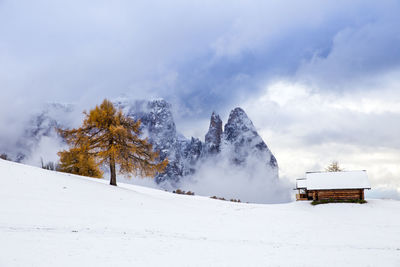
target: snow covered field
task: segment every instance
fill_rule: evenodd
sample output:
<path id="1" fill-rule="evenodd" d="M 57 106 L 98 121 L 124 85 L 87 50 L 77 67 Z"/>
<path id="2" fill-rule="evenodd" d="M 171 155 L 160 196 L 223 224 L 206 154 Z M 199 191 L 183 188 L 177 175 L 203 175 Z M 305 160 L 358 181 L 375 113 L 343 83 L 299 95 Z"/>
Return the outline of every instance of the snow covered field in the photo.
<path id="1" fill-rule="evenodd" d="M 333 204 L 312 206 L 307 202 L 298 202 L 270 205 L 234 203 L 210 199 L 206 197 L 178 195 L 144 187 L 122 184 L 117 187 L 109 186 L 105 180 L 99 180 L 48 171 L 38 168 L 0 160 L 0 266 L 400 266 L 400 201 L 380 200 L 371 200 L 366 204 Z"/>

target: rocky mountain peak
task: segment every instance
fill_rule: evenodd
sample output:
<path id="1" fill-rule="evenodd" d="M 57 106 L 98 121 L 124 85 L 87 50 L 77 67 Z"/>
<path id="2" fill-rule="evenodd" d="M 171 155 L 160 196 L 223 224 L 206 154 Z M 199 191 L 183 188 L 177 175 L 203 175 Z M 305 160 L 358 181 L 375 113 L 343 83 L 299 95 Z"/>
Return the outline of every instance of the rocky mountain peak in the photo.
<path id="1" fill-rule="evenodd" d="M 205 136 L 205 152 L 209 154 L 215 154 L 219 152 L 220 152 L 220 147 L 223 130 L 222 129 L 222 121 L 219 116 L 214 111 L 211 116 L 209 129 L 206 135 Z"/>
<path id="2" fill-rule="evenodd" d="M 161 113 L 166 111 L 170 111 L 172 105 L 163 99 L 154 99 L 156 100 L 148 101 L 148 106 L 151 110 L 152 108 L 154 112 Z"/>
<path id="3" fill-rule="evenodd" d="M 243 164 L 249 156 L 255 156 L 259 158 L 264 158 L 267 160 L 267 164 L 273 168 L 277 167 L 277 162 L 275 158 L 272 154 L 267 146 L 257 132 L 255 127 L 243 109 L 237 107 L 231 111 L 228 121 L 224 127 L 224 139 L 226 144 L 233 146 L 234 152 L 232 160 L 237 164 Z"/>
<path id="4" fill-rule="evenodd" d="M 244 132 L 245 133 L 249 135 L 258 135 L 254 126 L 252 122 L 248 117 L 244 110 L 238 107 L 234 109 L 230 112 L 230 113 L 228 121 L 225 125 L 224 128 L 225 139 L 229 141 L 235 141 L 239 136 L 243 136 Z"/>
<path id="5" fill-rule="evenodd" d="M 151 132 L 155 135 L 161 134 L 164 138 L 176 135 L 176 127 L 174 122 L 170 104 L 162 99 L 151 101 L 148 102 L 148 116 L 146 116 L 146 122 L 141 121 L 146 124 Z"/>

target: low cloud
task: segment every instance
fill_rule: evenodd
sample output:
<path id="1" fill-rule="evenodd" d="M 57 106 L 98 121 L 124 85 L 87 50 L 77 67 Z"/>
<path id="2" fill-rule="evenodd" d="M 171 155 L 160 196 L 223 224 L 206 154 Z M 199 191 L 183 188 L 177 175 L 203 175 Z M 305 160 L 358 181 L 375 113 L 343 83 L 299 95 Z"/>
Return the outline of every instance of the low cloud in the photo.
<path id="1" fill-rule="evenodd" d="M 53 134 L 50 136 L 43 136 L 40 140 L 38 144 L 36 144 L 31 154 L 27 158 L 23 160 L 23 163 L 35 166 L 40 166 L 43 162 L 43 164 L 47 164 L 48 162 L 59 163 L 59 158 L 57 154 L 60 151 L 68 147 L 64 144 L 63 144 L 61 139 Z"/>
<path id="2" fill-rule="evenodd" d="M 195 192 L 197 195 L 222 197 L 228 200 L 233 199 L 239 199 L 243 202 L 260 203 L 282 203 L 291 201 L 291 195 L 293 187 L 287 180 L 278 178 L 275 171 L 265 164 L 264 159 L 248 157 L 244 165 L 236 165 L 232 163 L 227 155 L 217 155 L 199 163 L 194 174 L 183 178 L 177 185 L 171 186 L 168 182 L 160 185 L 162 187 L 171 190 L 175 188 L 179 188 L 183 190 Z"/>

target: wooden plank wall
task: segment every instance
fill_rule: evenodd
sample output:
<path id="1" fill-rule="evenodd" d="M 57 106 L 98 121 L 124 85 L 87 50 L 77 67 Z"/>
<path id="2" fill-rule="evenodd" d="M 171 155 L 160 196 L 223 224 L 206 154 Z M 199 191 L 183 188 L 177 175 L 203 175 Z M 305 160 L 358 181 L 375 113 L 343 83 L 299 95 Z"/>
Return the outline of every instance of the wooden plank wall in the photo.
<path id="1" fill-rule="evenodd" d="M 342 189 L 338 190 L 316 190 L 308 191 L 308 193 L 312 193 L 313 199 L 316 200 L 326 200 L 330 199 L 345 200 L 355 200 L 364 199 L 364 194 L 363 189 Z"/>

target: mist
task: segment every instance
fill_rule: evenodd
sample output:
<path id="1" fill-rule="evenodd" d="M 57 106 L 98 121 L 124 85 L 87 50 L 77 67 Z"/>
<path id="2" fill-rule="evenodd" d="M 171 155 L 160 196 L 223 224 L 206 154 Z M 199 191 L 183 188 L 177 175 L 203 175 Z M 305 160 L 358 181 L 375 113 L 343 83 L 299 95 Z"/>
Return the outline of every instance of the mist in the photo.
<path id="1" fill-rule="evenodd" d="M 277 172 L 268 165 L 263 158 L 249 156 L 246 160 L 246 162 L 239 165 L 233 163 L 228 156 L 222 153 L 200 161 L 196 167 L 196 173 L 182 178 L 177 184 L 171 185 L 168 181 L 160 184 L 160 188 L 165 188 L 169 190 L 179 189 L 193 192 L 197 195 L 208 196 L 215 196 L 220 198 L 241 200 L 241 202 L 260 203 L 282 203 L 291 201 L 291 194 L 293 186 L 290 182 L 284 179 L 279 179 Z"/>

